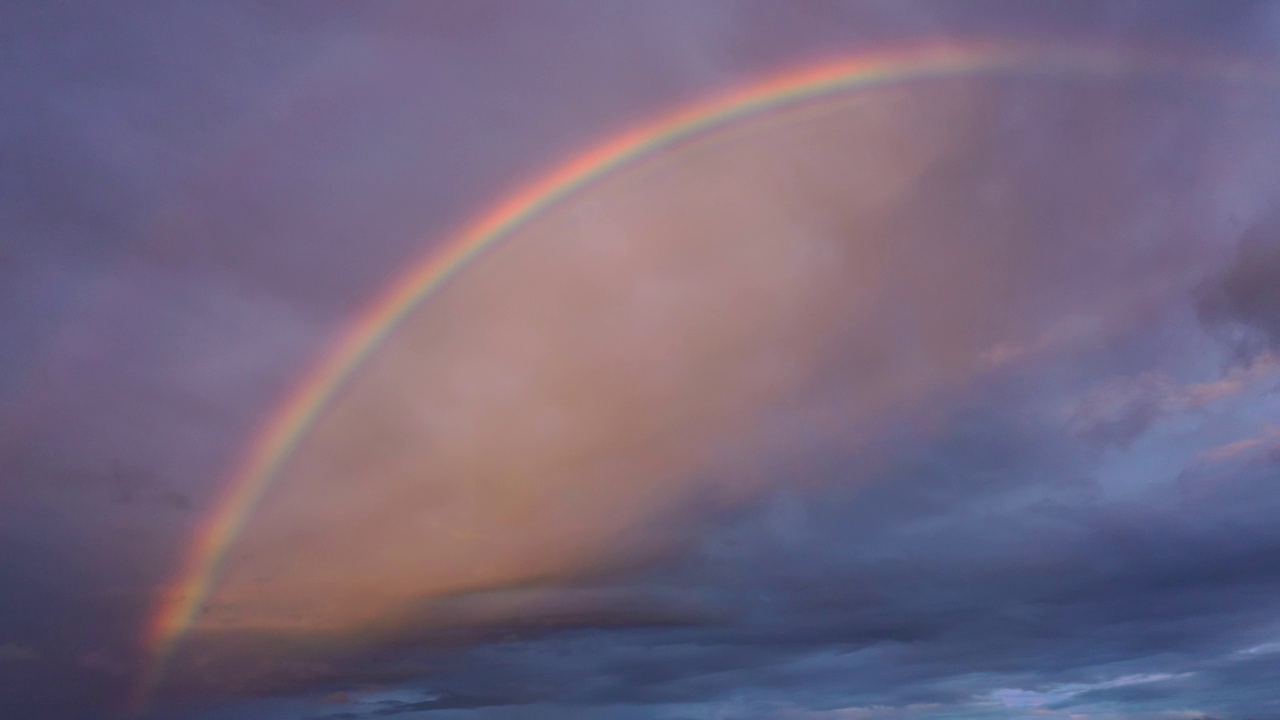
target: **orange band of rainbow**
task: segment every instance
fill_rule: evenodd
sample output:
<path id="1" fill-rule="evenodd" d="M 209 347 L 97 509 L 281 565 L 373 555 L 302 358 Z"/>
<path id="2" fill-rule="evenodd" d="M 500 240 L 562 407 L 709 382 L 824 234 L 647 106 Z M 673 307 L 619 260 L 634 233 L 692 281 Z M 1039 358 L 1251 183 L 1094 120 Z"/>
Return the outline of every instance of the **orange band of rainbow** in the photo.
<path id="1" fill-rule="evenodd" d="M 232 477 L 227 491 L 189 547 L 172 590 L 164 594 L 147 628 L 144 645 L 149 656 L 135 693 L 134 709 L 144 709 L 161 678 L 166 661 L 202 607 L 217 576 L 222 559 L 275 474 L 318 415 L 343 387 L 345 381 L 420 302 L 523 221 L 617 168 L 690 137 L 760 111 L 812 99 L 835 91 L 872 87 L 905 80 L 944 77 L 985 70 L 1043 72 L 1047 70 L 1105 74 L 1109 72 L 1138 72 L 1172 65 L 1106 51 L 1076 49 L 1067 51 L 978 44 L 942 44 L 935 42 L 903 51 L 878 52 L 786 72 L 637 126 L 577 156 L 511 196 L 468 227 L 451 244 L 433 249 L 360 317 L 264 425 Z M 1214 65 L 1210 76 L 1220 79 L 1255 75 L 1251 65 Z"/>

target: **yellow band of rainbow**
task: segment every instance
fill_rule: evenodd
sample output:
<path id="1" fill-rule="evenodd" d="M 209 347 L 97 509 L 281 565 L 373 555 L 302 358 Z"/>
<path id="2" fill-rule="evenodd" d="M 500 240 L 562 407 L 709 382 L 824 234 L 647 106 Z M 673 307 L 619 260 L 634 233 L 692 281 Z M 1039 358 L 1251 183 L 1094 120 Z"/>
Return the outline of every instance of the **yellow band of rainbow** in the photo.
<path id="1" fill-rule="evenodd" d="M 1137 72 L 1171 66 L 1145 56 L 1092 49 L 1056 50 L 977 43 L 950 44 L 934 41 L 920 46 L 819 63 L 795 71 L 785 72 L 637 126 L 577 156 L 512 195 L 469 226 L 448 245 L 434 248 L 366 311 L 298 385 L 287 401 L 269 417 L 231 478 L 227 490 L 196 535 L 180 567 L 172 590 L 164 594 L 147 627 L 143 647 L 149 655 L 134 694 L 134 710 L 143 710 L 160 681 L 166 662 L 202 607 L 219 572 L 220 562 L 273 478 L 313 422 L 362 363 L 418 304 L 520 223 L 599 178 L 636 159 L 753 113 L 811 99 L 833 92 L 916 79 L 937 78 L 991 70 L 1042 72 L 1049 70 L 1097 74 Z M 1209 75 L 1219 80 L 1258 74 L 1253 64 L 1215 64 Z"/>

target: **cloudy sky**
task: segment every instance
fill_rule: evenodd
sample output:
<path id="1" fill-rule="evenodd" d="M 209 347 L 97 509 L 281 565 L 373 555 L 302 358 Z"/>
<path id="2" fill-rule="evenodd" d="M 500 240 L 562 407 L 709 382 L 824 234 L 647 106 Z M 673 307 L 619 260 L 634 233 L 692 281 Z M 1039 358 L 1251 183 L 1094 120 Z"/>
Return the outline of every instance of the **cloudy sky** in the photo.
<path id="1" fill-rule="evenodd" d="M 0 715 L 55 720 L 517 720 L 1015 720 L 1265 720 L 1280 710 L 1280 198 L 1280 6 L 1259 1 L 929 2 L 922 0 L 568 0 L 342 3 L 26 3 L 0 9 Z M 844 59 L 981 44 L 1018 50 L 1015 64 L 883 83 L 753 112 L 630 162 L 522 221 L 407 314 L 308 425 L 235 532 L 203 600 L 171 652 L 158 652 L 155 629 L 263 428 L 377 298 L 505 198 L 579 153 L 645 121 L 786 71 Z M 1077 65 L 1040 61 L 1066 47 Z"/>

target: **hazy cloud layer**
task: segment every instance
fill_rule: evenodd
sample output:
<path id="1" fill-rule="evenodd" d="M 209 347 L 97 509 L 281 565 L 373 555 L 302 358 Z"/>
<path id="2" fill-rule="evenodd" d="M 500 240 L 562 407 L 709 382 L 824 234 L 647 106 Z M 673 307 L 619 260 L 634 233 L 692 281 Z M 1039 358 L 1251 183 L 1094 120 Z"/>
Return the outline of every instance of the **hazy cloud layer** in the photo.
<path id="1" fill-rule="evenodd" d="M 929 717 L 1262 718 L 1280 714 L 1271 685 L 1277 673 L 1277 388 L 1276 95 L 1260 87 L 1041 78 L 1015 82 L 963 81 L 889 90 L 745 123 L 616 177 L 531 224 L 417 314 L 315 429 L 232 556 L 224 583 L 172 671 L 166 697 L 198 703 L 156 711 L 157 718 L 925 718 Z M 449 7 L 402 3 L 28 5 L 0 12 L 0 344 L 0 714 L 22 717 L 108 718 L 137 675 L 143 624 L 263 416 L 380 287 L 497 198 L 572 152 L 640 119 L 780 67 L 936 36 L 1160 46 L 1193 58 L 1221 51 L 1272 58 L 1278 17 L 1271 3 L 1135 2 L 813 2 L 802 10 L 773 2 L 475 3 Z"/>
<path id="2" fill-rule="evenodd" d="M 906 716 L 1138 707 L 1181 712 L 1258 686 L 1212 678 L 1209 669 L 1265 633 L 1277 582 L 1266 452 L 1280 375 L 1267 356 L 1242 360 L 1201 323 L 1197 293 L 1234 272 L 1220 264 L 1231 242 L 1211 233 L 1225 210 L 1197 198 L 1196 171 L 1139 184 L 1175 145 L 1192 157 L 1221 148 L 1220 121 L 1203 110 L 1167 125 L 1184 100 L 1105 83 L 1062 88 L 971 81 L 869 95 L 758 121 L 633 169 L 533 223 L 417 313 L 323 419 L 248 527 L 177 674 L 197 683 L 336 683 L 352 661 L 374 682 L 401 680 L 412 657 L 429 664 L 419 698 L 341 710 L 358 716 L 440 712 L 503 713 L 536 705 L 697 717 L 737 701 L 748 717 L 906 707 Z M 363 650 L 353 661 L 311 649 L 316 633 L 358 637 L 368 632 L 402 650 Z M 1079 142 L 1029 158 L 1022 145 L 1051 125 L 1085 124 Z M 1024 133 L 999 123 L 1012 110 L 1040 120 Z M 447 650 L 468 637 L 506 639 L 455 655 Z M 902 136 L 914 141 L 883 176 L 884 158 Z M 951 122 L 942 133 L 916 119 L 940 116 Z M 879 191 L 841 195 L 865 177 Z"/>

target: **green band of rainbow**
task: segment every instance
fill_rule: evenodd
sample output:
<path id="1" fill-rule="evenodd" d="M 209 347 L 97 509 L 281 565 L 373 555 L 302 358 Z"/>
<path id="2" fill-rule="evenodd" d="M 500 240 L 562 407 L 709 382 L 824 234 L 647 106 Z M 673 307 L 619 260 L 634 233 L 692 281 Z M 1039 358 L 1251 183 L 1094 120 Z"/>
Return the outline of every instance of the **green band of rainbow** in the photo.
<path id="1" fill-rule="evenodd" d="M 456 240 L 442 248 L 435 248 L 360 317 L 266 423 L 233 475 L 225 495 L 196 534 L 170 592 L 165 593 L 148 626 L 144 641 L 149 657 L 135 692 L 134 709 L 144 709 L 161 678 L 165 663 L 203 605 L 218 575 L 221 561 L 274 476 L 316 418 L 341 389 L 345 381 L 420 302 L 522 222 L 606 174 L 638 158 L 753 113 L 810 99 L 835 91 L 871 87 L 904 80 L 951 76 L 983 70 L 1064 70 L 1089 74 L 1134 70 L 1134 58 L 1095 50 L 1053 51 L 982 44 L 942 44 L 935 42 L 901 51 L 877 52 L 786 72 L 647 122 L 581 154 L 514 194 L 465 229 Z M 1217 67 L 1213 77 L 1233 76 L 1234 67 Z M 1138 70 L 1152 63 L 1137 61 Z"/>

